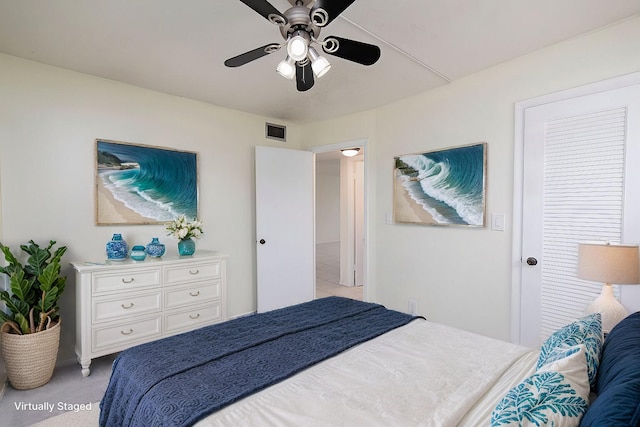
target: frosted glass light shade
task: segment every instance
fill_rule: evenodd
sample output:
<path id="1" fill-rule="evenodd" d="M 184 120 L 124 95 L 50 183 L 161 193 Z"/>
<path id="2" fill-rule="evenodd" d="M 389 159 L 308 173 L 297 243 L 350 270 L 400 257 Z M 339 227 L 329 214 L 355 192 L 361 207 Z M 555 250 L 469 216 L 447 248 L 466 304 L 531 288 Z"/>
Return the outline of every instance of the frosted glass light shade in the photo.
<path id="1" fill-rule="evenodd" d="M 352 157 L 356 156 L 359 152 L 360 148 L 351 148 L 349 149 L 342 149 L 341 151 L 344 156 L 348 157 Z"/>
<path id="2" fill-rule="evenodd" d="M 287 52 L 289 56 L 295 61 L 301 61 L 307 57 L 308 49 L 308 41 L 303 36 L 297 35 L 291 38 L 290 38 L 287 44 Z"/>
<path id="3" fill-rule="evenodd" d="M 330 69 L 331 65 L 326 58 L 320 56 L 317 60 L 312 63 L 312 68 L 317 78 L 319 78 L 326 74 Z"/>
<path id="4" fill-rule="evenodd" d="M 293 60 L 289 57 L 279 63 L 276 70 L 279 74 L 288 79 L 292 81 L 295 76 L 295 64 Z"/>
<path id="5" fill-rule="evenodd" d="M 309 47 L 309 57 L 312 63 L 312 69 L 316 77 L 319 78 L 326 74 L 330 70 L 331 66 L 329 62 L 325 57 L 321 56 L 317 53 L 316 49 L 312 47 Z"/>

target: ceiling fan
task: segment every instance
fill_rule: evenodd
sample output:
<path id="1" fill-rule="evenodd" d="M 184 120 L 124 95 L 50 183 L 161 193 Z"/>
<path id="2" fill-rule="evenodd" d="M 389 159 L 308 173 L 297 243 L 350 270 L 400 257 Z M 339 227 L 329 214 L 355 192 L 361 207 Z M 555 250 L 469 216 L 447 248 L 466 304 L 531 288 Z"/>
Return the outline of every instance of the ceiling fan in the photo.
<path id="1" fill-rule="evenodd" d="M 299 91 L 309 90 L 314 84 L 314 77 L 321 78 L 331 67 L 328 60 L 319 54 L 313 44 L 318 44 L 325 53 L 364 65 L 373 65 L 380 57 L 380 48 L 374 45 L 330 35 L 320 42 L 319 38 L 321 29 L 326 26 L 356 0 L 287 0 L 293 5 L 282 14 L 266 0 L 239 0 L 274 24 L 279 26 L 280 32 L 285 41 L 281 44 L 271 43 L 226 60 L 224 64 L 228 67 L 238 67 L 275 52 L 286 46 L 287 57 L 278 64 L 277 72 L 290 80 L 296 79 L 296 86 Z"/>

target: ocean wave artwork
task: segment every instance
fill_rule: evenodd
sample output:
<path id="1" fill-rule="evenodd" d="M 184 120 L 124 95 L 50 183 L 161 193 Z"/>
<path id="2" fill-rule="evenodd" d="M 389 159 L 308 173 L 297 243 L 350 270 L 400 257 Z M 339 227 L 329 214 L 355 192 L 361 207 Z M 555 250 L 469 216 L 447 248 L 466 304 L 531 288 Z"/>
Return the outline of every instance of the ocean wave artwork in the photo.
<path id="1" fill-rule="evenodd" d="M 197 160 L 197 153 L 144 146 L 105 140 L 96 140 L 97 174 L 96 178 L 97 196 L 97 224 L 139 224 L 162 223 L 172 220 L 181 214 L 189 218 L 196 218 L 198 205 Z"/>
<path id="2" fill-rule="evenodd" d="M 485 225 L 485 201 L 486 143 L 480 143 L 471 145 L 423 153 L 402 155 L 395 158 L 394 218 L 396 222 L 427 224 L 432 225 L 457 225 L 481 227 Z"/>

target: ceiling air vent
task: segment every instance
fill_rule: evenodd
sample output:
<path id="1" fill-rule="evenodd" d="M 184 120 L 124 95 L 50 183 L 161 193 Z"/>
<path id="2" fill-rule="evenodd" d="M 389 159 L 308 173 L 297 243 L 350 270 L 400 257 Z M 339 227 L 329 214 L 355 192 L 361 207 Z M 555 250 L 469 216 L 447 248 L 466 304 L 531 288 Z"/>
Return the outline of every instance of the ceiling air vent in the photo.
<path id="1" fill-rule="evenodd" d="M 265 134 L 266 138 L 270 139 L 274 139 L 279 141 L 286 142 L 286 126 L 278 125 L 269 123 L 265 123 Z"/>

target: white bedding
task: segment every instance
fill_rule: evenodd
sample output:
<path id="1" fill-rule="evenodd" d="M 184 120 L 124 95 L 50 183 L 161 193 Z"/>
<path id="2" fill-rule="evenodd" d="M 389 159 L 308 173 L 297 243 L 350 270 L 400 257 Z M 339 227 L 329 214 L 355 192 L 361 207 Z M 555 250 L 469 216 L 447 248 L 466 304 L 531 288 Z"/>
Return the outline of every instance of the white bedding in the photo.
<path id="1" fill-rule="evenodd" d="M 529 351 L 524 354 L 511 365 L 476 403 L 467 413 L 458 425 L 458 427 L 468 427 L 489 426 L 492 412 L 503 397 L 510 389 L 518 385 L 523 379 L 528 377 L 534 373 L 540 351 Z"/>
<path id="2" fill-rule="evenodd" d="M 488 425 L 491 412 L 502 396 L 511 388 L 532 372 L 537 358 L 537 352 L 509 343 L 423 320 L 418 320 L 358 346 L 308 369 L 282 382 L 237 402 L 195 424 L 199 427 L 222 426 L 381 426 L 424 426 L 443 427 L 461 425 L 469 426 Z"/>

